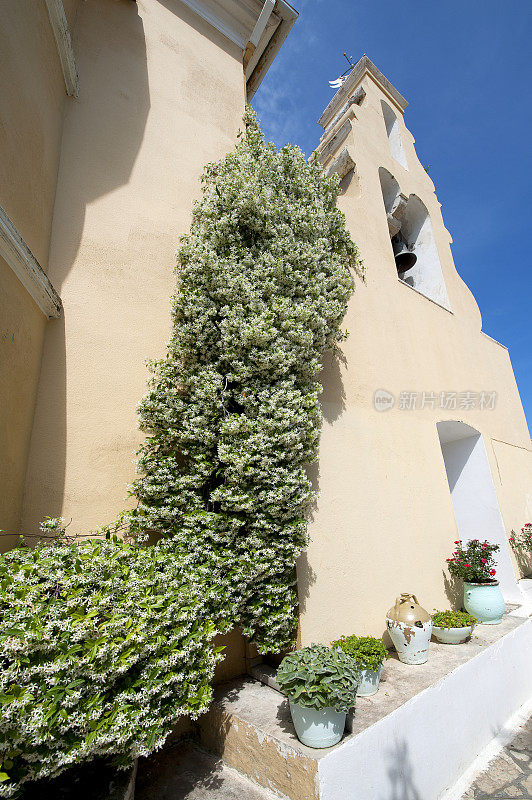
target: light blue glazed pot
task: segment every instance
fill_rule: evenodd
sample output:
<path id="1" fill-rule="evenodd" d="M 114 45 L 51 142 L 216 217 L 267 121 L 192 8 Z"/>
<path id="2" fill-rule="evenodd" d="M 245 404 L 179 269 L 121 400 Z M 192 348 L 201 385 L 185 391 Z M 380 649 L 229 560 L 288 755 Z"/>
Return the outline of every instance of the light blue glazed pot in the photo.
<path id="1" fill-rule="evenodd" d="M 334 708 L 329 707 L 318 710 L 302 706 L 297 703 L 289 702 L 293 723 L 299 740 L 304 744 L 313 748 L 326 748 L 338 743 L 343 736 L 346 718 L 346 712 L 337 712 Z"/>
<path id="2" fill-rule="evenodd" d="M 464 608 L 471 614 L 476 617 L 478 621 L 484 624 L 499 624 L 506 609 L 505 604 L 500 587 L 498 582 L 488 584 L 464 582 Z"/>
<path id="3" fill-rule="evenodd" d="M 357 689 L 357 696 L 364 697 L 370 696 L 376 693 L 378 689 L 381 671 L 381 667 L 376 671 L 365 668 L 366 669 L 360 669 L 360 673 L 361 679 Z"/>

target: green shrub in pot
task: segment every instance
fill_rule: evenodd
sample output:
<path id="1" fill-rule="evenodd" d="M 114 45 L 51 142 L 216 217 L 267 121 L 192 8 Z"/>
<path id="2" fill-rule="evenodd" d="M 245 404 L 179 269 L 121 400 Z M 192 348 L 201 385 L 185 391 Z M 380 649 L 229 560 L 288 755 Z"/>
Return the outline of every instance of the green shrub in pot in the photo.
<path id="1" fill-rule="evenodd" d="M 440 643 L 451 644 L 459 644 L 465 642 L 471 635 L 473 628 L 478 622 L 477 618 L 467 612 L 447 610 L 445 611 L 437 611 L 432 615 L 433 629 L 433 634 Z"/>
<path id="2" fill-rule="evenodd" d="M 359 671 L 354 660 L 340 648 L 330 648 L 324 645 L 313 644 L 290 654 L 284 658 L 277 672 L 277 681 L 281 689 L 288 697 L 293 720 L 299 740 L 311 747 L 328 747 L 340 740 L 344 729 L 346 712 L 354 706 L 359 678 Z"/>
<path id="3" fill-rule="evenodd" d="M 332 643 L 334 647 L 338 647 L 354 659 L 361 672 L 361 680 L 359 684 L 357 694 L 365 697 L 376 693 L 379 684 L 381 667 L 384 661 L 388 656 L 388 652 L 381 639 L 369 636 L 363 637 L 352 635 L 342 637 Z"/>

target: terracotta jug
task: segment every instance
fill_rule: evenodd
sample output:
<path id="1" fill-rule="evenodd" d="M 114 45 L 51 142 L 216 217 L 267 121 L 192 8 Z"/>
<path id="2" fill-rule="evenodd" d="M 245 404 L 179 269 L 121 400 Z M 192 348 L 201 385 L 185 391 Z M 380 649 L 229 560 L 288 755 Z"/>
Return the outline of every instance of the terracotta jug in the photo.
<path id="1" fill-rule="evenodd" d="M 399 658 L 403 663 L 412 664 L 420 664 L 427 661 L 429 644 L 432 632 L 432 620 L 430 615 L 418 602 L 416 596 L 408 593 L 402 593 L 396 600 L 395 604 L 388 612 L 386 618 L 387 627 Z"/>

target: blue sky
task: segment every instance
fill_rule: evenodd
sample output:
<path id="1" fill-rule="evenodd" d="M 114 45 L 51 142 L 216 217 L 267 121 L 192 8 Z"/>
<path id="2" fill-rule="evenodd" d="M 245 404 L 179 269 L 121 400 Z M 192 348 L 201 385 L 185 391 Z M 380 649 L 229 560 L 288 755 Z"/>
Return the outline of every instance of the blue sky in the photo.
<path id="1" fill-rule="evenodd" d="M 416 151 L 423 165 L 429 165 L 446 226 L 453 237 L 453 255 L 459 273 L 475 295 L 482 314 L 484 331 L 508 347 L 529 424 L 532 430 L 532 326 L 530 322 L 532 275 L 532 3 L 528 0 L 449 0 L 442 2 L 403 0 L 399 4 L 390 0 L 294 0 L 300 16 L 252 102 L 267 138 L 280 145 L 288 142 L 300 146 L 307 155 L 315 148 L 322 132 L 316 121 L 334 93 L 327 84 L 346 68 L 344 50 L 356 60 L 365 52 L 409 101 L 404 120 L 416 139 Z"/>

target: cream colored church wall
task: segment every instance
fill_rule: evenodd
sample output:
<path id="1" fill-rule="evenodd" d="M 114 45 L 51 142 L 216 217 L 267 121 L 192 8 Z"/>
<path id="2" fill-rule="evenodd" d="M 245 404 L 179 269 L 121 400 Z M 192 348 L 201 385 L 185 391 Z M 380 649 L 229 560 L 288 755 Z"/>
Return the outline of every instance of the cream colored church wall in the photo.
<path id="1" fill-rule="evenodd" d="M 0 204 L 46 272 L 60 149 L 64 105 L 68 100 L 56 46 L 45 3 L 19 0 L 0 4 L 0 58 L 1 80 L 0 117 Z M 30 295 L 6 263 L 0 258 L 0 410 L 0 496 L 0 529 L 13 534 L 13 538 L 0 538 L 0 551 L 12 545 L 19 530 L 24 482 L 46 319 Z M 71 0 L 72 9 L 79 0 Z"/>
<path id="2" fill-rule="evenodd" d="M 244 86 L 241 53 L 177 0 L 90 0 L 79 7 L 74 44 L 80 80 L 80 96 L 66 110 L 48 274 L 63 300 L 64 317 L 48 322 L 28 468 L 22 530 L 32 532 L 44 514 L 61 515 L 72 522 L 68 532 L 82 533 L 113 520 L 125 504 L 126 488 L 135 476 L 134 456 L 141 440 L 135 406 L 146 391 L 148 372 L 144 360 L 163 356 L 170 329 L 170 298 L 174 285 L 174 252 L 181 234 L 188 230 L 193 201 L 200 196 L 199 178 L 205 163 L 222 157 L 234 144 L 244 109 Z"/>
<path id="3" fill-rule="evenodd" d="M 310 528 L 311 544 L 297 565 L 301 607 L 300 642 L 329 641 L 340 634 L 353 633 L 380 635 L 385 631 L 384 614 L 401 591 L 414 592 L 427 609 L 447 607 L 456 598 L 447 584 L 445 565 L 457 533 L 436 423 L 445 419 L 462 420 L 482 433 L 507 533 L 524 511 L 525 498 L 532 492 L 530 439 L 507 350 L 481 332 L 481 318 L 476 302 L 456 271 L 433 183 L 416 157 L 413 136 L 406 130 L 400 111 L 396 109 L 409 170 L 391 158 L 380 101 L 392 102 L 367 73 L 362 82 L 367 94 L 360 106 L 353 106 L 352 130 L 344 144 L 356 163 L 356 173 L 339 202 L 366 266 L 366 283 L 359 281 L 344 323 L 351 335 L 342 347 L 344 360 L 326 359 L 323 374 L 323 425 L 319 463 L 311 471 L 319 495 Z M 379 181 L 379 166 L 389 170 L 406 196 L 417 194 L 429 209 L 452 314 L 398 280 Z M 423 392 L 497 392 L 495 409 L 435 409 L 400 410 L 400 392 L 418 392 L 418 405 Z M 395 395 L 394 408 L 380 412 L 374 409 L 373 396 L 379 388 Z"/>
<path id="4" fill-rule="evenodd" d="M 0 532 L 11 536 L 0 536 L 0 552 L 5 551 L 16 543 L 19 526 L 27 458 L 40 363 L 43 336 L 46 319 L 28 292 L 4 260 L 0 257 L 0 453 Z"/>

